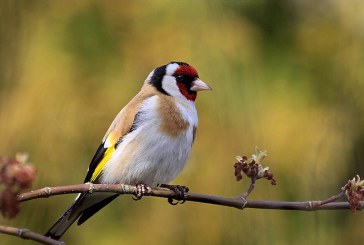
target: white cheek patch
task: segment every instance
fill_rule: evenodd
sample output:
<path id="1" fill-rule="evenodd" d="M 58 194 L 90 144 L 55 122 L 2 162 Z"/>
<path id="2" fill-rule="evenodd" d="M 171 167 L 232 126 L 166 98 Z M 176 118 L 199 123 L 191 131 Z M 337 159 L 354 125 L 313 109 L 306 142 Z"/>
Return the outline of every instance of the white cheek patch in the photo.
<path id="1" fill-rule="evenodd" d="M 173 97 L 177 98 L 182 96 L 177 85 L 175 77 L 173 75 L 179 67 L 180 66 L 176 63 L 172 63 L 166 66 L 166 74 L 163 79 L 161 83 L 162 83 L 162 87 L 167 93 Z"/>
<path id="2" fill-rule="evenodd" d="M 175 97 L 181 96 L 181 94 L 177 85 L 176 81 L 174 77 L 169 75 L 165 75 L 162 81 L 162 87 L 170 96 Z"/>

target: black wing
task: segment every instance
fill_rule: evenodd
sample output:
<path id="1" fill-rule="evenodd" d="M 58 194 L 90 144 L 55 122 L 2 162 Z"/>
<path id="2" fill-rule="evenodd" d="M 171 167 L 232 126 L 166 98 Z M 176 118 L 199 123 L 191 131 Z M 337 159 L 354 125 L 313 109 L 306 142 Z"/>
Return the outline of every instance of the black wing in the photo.
<path id="1" fill-rule="evenodd" d="M 88 171 L 84 181 L 84 183 L 90 182 L 93 174 L 95 170 L 104 157 L 106 152 L 108 148 L 105 148 L 104 145 L 105 142 L 103 142 L 99 147 L 96 152 L 93 158 L 90 163 Z M 115 147 L 116 150 L 117 148 L 123 140 L 124 137 L 128 134 L 132 132 L 137 128 L 139 119 L 141 115 L 141 114 L 140 110 L 135 116 L 132 124 L 130 130 L 117 141 L 114 146 L 112 146 L 110 147 Z"/>
<path id="2" fill-rule="evenodd" d="M 101 161 L 104 157 L 105 153 L 107 149 L 107 148 L 104 147 L 104 141 L 99 147 L 96 152 L 89 166 L 87 174 L 85 178 L 84 183 L 89 182 L 90 182 L 92 176 L 96 168 Z"/>

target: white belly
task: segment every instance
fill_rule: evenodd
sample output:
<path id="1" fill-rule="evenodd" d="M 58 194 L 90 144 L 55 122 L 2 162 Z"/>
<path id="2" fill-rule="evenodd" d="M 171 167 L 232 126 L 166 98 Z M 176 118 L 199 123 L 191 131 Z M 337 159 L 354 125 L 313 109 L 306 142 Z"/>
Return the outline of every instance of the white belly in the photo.
<path id="1" fill-rule="evenodd" d="M 184 167 L 189 156 L 193 140 L 193 128 L 198 123 L 191 122 L 187 130 L 176 137 L 172 137 L 162 133 L 160 129 L 160 125 L 159 118 L 149 111 L 149 113 L 145 113 L 142 126 L 140 126 L 134 131 L 126 135 L 121 143 L 115 151 L 110 159 L 106 164 L 100 179 L 100 183 L 121 183 L 134 185 L 139 183 L 143 183 L 149 186 L 154 187 L 159 184 L 164 184 L 168 183 L 176 177 Z M 197 112 L 195 117 L 197 121 Z"/>

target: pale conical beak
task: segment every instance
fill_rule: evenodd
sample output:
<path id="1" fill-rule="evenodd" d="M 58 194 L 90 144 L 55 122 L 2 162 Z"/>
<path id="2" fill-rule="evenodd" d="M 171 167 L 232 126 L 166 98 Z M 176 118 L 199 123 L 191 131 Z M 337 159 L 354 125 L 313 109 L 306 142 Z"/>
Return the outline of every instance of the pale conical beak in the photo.
<path id="1" fill-rule="evenodd" d="M 206 83 L 199 79 L 197 79 L 193 81 L 191 85 L 192 85 L 190 89 L 190 90 L 194 91 L 198 92 L 196 91 L 207 90 L 211 90 L 212 88 L 206 84 Z"/>

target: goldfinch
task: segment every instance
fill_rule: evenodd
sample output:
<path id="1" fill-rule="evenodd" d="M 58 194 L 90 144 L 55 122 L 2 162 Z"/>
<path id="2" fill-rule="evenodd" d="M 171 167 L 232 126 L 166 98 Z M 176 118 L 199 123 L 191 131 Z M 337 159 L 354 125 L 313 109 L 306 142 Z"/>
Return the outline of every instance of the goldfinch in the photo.
<path id="1" fill-rule="evenodd" d="M 153 70 L 146 79 L 140 91 L 118 114 L 107 131 L 89 166 L 84 182 L 112 184 L 120 183 L 133 185 L 144 184 L 150 187 L 155 187 L 161 184 L 166 184 L 173 180 L 183 169 L 188 158 L 193 144 L 198 123 L 198 117 L 195 102 L 197 91 L 212 89 L 201 80 L 195 68 L 184 62 L 171 62 Z M 87 194 L 83 193 L 78 195 L 72 205 L 48 231 L 45 236 L 58 240 L 74 222 L 78 219 L 77 225 L 81 224 L 116 198 L 119 194 L 111 193 L 101 193 Z"/>

